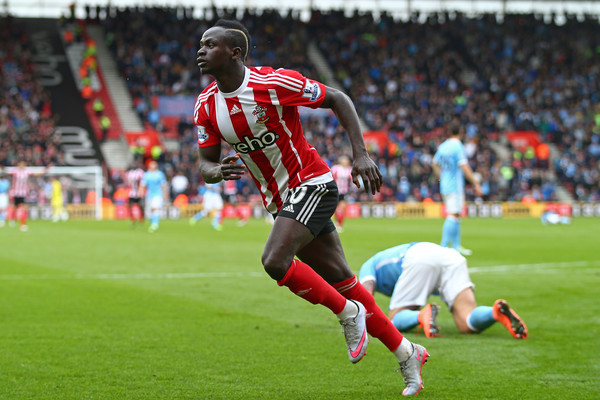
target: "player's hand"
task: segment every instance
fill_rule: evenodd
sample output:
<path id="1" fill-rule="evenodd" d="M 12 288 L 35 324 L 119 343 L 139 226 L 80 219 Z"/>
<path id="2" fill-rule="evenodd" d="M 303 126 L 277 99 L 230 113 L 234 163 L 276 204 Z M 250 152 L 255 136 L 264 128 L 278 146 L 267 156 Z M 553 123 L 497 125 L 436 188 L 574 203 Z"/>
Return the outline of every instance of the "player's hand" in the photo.
<path id="1" fill-rule="evenodd" d="M 220 165 L 220 169 L 221 175 L 223 180 L 237 180 L 241 179 L 241 176 L 245 174 L 246 168 L 245 164 L 236 163 L 240 158 L 239 152 L 234 155 L 223 158 Z"/>
<path id="2" fill-rule="evenodd" d="M 373 195 L 379 191 L 382 184 L 382 175 L 374 161 L 370 158 L 368 154 L 357 157 L 354 160 L 352 168 L 352 179 L 354 184 L 359 188 L 361 188 L 359 177 L 361 177 L 365 187 L 364 188 L 367 193 L 369 192 Z"/>

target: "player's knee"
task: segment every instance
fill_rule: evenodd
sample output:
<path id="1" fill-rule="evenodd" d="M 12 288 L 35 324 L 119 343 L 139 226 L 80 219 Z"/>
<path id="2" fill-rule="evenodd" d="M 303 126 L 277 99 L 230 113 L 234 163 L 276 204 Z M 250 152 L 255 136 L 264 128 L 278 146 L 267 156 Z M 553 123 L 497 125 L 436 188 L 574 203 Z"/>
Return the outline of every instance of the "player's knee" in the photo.
<path id="1" fill-rule="evenodd" d="M 262 255 L 262 260 L 261 260 L 265 270 L 270 277 L 277 281 L 282 280 L 290 266 L 291 261 L 287 262 L 271 252 L 265 251 Z"/>

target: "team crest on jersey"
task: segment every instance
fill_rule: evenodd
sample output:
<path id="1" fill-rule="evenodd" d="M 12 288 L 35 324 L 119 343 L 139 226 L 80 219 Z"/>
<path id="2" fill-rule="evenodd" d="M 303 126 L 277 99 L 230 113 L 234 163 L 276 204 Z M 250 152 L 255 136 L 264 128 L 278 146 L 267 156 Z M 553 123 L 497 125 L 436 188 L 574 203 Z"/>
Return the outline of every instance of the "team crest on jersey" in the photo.
<path id="1" fill-rule="evenodd" d="M 258 106 L 257 105 L 252 113 L 256 118 L 256 122 L 259 123 L 264 124 L 268 121 L 270 117 L 266 115 L 266 109 L 259 105 Z"/>
<path id="2" fill-rule="evenodd" d="M 208 140 L 209 136 L 204 127 L 202 126 L 197 126 L 198 134 L 198 143 L 201 144 Z"/>
<path id="3" fill-rule="evenodd" d="M 319 84 L 314 82 L 311 82 L 307 80 L 305 86 L 303 90 L 303 97 L 304 97 L 308 98 L 311 102 L 314 101 L 320 97 L 321 91 Z"/>

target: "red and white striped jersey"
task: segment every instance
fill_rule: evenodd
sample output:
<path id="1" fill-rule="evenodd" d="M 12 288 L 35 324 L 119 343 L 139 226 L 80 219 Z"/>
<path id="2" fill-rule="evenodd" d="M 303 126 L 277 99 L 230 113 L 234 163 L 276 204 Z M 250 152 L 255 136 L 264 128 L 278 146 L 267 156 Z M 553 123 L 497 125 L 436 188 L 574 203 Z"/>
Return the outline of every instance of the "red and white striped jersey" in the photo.
<path id="1" fill-rule="evenodd" d="M 198 129 L 198 147 L 206 147 L 220 144 L 222 139 L 229 143 L 240 156 L 247 167 L 261 193 L 265 208 L 272 214 L 280 209 L 289 189 L 299 186 L 311 178 L 319 177 L 330 173 L 329 168 L 316 151 L 306 140 L 300 121 L 298 106 L 317 108 L 321 105 L 325 97 L 325 86 L 321 83 L 307 78 L 296 71 L 266 67 L 246 67 L 244 81 L 238 89 L 230 93 L 221 93 L 215 81 L 198 96 L 194 112 L 194 121 Z"/>
<path id="2" fill-rule="evenodd" d="M 144 171 L 140 168 L 136 168 L 128 171 L 126 177 L 127 184 L 129 187 L 129 194 L 128 194 L 130 198 L 138 198 L 142 197 L 142 193 L 140 191 L 140 182 L 144 175 Z"/>
<path id="3" fill-rule="evenodd" d="M 228 180 L 224 182 L 224 189 L 223 193 L 226 195 L 236 195 L 238 190 L 237 189 L 237 182 L 234 180 Z"/>
<path id="4" fill-rule="evenodd" d="M 12 177 L 11 192 L 12 197 L 27 197 L 29 190 L 29 183 L 28 181 L 31 174 L 27 169 L 16 168 L 9 173 Z"/>
<path id="5" fill-rule="evenodd" d="M 352 182 L 352 166 L 344 166 L 337 164 L 332 166 L 331 170 L 333 177 L 336 182 L 340 194 L 346 194 L 350 191 L 350 187 Z"/>

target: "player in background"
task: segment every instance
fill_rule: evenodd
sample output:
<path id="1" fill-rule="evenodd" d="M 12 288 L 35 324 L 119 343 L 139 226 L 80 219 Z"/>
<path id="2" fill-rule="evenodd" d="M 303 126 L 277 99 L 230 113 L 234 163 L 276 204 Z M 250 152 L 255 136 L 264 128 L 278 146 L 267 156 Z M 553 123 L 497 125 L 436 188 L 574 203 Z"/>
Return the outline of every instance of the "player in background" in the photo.
<path id="1" fill-rule="evenodd" d="M 441 245 L 448 248 L 450 244 L 463 255 L 471 255 L 472 251 L 463 247 L 461 243 L 461 214 L 465 201 L 465 178 L 473 185 L 476 196 L 482 196 L 480 184 L 476 179 L 468 162 L 462 140 L 463 132 L 460 124 L 454 121 L 449 125 L 449 138 L 439 146 L 434 156 L 432 165 L 434 173 L 440 180 L 440 189 L 446 209 L 447 216 L 443 225 Z"/>
<path id="2" fill-rule="evenodd" d="M 11 193 L 13 200 L 14 209 L 13 212 L 12 219 L 18 219 L 20 223 L 20 231 L 28 231 L 27 221 L 28 211 L 26 203 L 26 198 L 30 190 L 29 179 L 30 176 L 38 175 L 42 175 L 46 173 L 49 167 L 47 167 L 43 172 L 35 173 L 26 168 L 26 163 L 24 160 L 20 160 L 17 165 L 17 168 L 12 170 L 9 174 L 12 176 L 11 189 Z"/>
<path id="3" fill-rule="evenodd" d="M 338 163 L 331 167 L 331 173 L 337 185 L 339 194 L 339 201 L 335 212 L 335 216 L 337 223 L 336 227 L 339 232 L 343 232 L 343 227 L 344 215 L 347 204 L 345 197 L 349 192 L 352 181 L 352 166 L 349 157 L 345 156 L 341 156 L 338 161 Z"/>
<path id="4" fill-rule="evenodd" d="M 305 138 L 299 117 L 298 106 L 332 109 L 348 134 L 353 150 L 352 180 L 359 187 L 361 178 L 367 192 L 375 194 L 382 184 L 382 175 L 368 154 L 362 135 L 357 114 L 352 102 L 344 93 L 303 76 L 296 71 L 266 67 L 247 67 L 245 63 L 251 42 L 247 29 L 237 21 L 220 20 L 203 34 L 197 54 L 197 62 L 202 74 L 212 75 L 215 79 L 199 96 L 195 106 L 194 121 L 197 126 L 200 157 L 199 169 L 205 181 L 215 183 L 224 180 L 237 180 L 248 171 L 262 195 L 264 208 L 276 217 L 262 254 L 262 263 L 268 275 L 280 285 L 288 287 L 293 293 L 311 303 L 326 306 L 338 317 L 344 331 L 349 359 L 354 363 L 359 362 L 365 354 L 368 342 L 367 332 L 381 340 L 397 359 L 405 384 L 404 395 L 416 395 L 422 389 L 421 369 L 429 355 L 423 346 L 412 343 L 400 333 L 377 305 L 372 295 L 358 281 L 346 261 L 339 237 L 331 218 L 338 204 L 338 191 L 328 166 Z M 221 140 L 228 142 L 237 153 L 221 159 Z"/>
<path id="5" fill-rule="evenodd" d="M 567 215 L 562 215 L 554 209 L 546 209 L 541 216 L 541 221 L 543 225 L 554 225 L 563 224 L 567 225 L 571 223 L 571 218 Z"/>
<path id="6" fill-rule="evenodd" d="M 132 227 L 136 227 L 136 223 L 142 224 L 144 220 L 144 214 L 142 204 L 141 205 L 143 194 L 140 185 L 142 179 L 144 175 L 144 171 L 141 166 L 141 161 L 138 161 L 130 167 L 125 176 L 128 188 L 128 203 L 130 218 L 132 223 Z"/>
<path id="7" fill-rule="evenodd" d="M 153 233 L 159 228 L 159 224 L 163 207 L 167 203 L 169 198 L 168 191 L 168 186 L 166 178 L 163 172 L 158 169 L 158 163 L 155 161 L 151 161 L 148 165 L 148 171 L 145 172 L 141 180 L 140 185 L 143 192 L 145 192 L 145 197 L 146 205 L 150 211 L 150 219 L 151 223 L 149 228 L 149 232 Z"/>
<path id="8" fill-rule="evenodd" d="M 8 195 L 10 187 L 10 181 L 6 178 L 2 169 L 0 169 L 0 227 L 4 227 L 6 223 L 7 213 L 9 205 L 9 195 Z"/>
<path id="9" fill-rule="evenodd" d="M 220 232 L 223 229 L 222 224 L 222 213 L 224 205 L 222 196 L 221 195 L 222 189 L 220 183 L 214 183 L 212 184 L 208 183 L 203 186 L 203 193 L 202 191 L 203 198 L 202 202 L 203 206 L 202 210 L 195 214 L 190 220 L 190 225 L 195 225 L 197 221 L 205 217 L 212 215 L 212 228 Z"/>
<path id="10" fill-rule="evenodd" d="M 51 196 L 52 218 L 52 222 L 65 221 L 68 219 L 68 214 L 64 206 L 63 186 L 58 176 L 53 176 L 51 180 Z"/>
<path id="11" fill-rule="evenodd" d="M 247 223 L 251 215 L 251 212 L 245 212 L 242 208 L 238 207 L 238 201 L 237 196 L 238 192 L 237 181 L 233 180 L 225 180 L 224 183 L 223 193 L 225 201 L 231 205 L 235 208 L 236 215 L 239 219 L 237 226 L 245 226 Z"/>
<path id="12" fill-rule="evenodd" d="M 474 294 L 474 285 L 470 280 L 466 259 L 455 250 L 426 242 L 414 242 L 393 247 L 377 253 L 363 264 L 359 273 L 360 282 L 372 293 L 379 292 L 391 298 L 389 308 L 389 317 L 396 328 L 402 331 L 410 330 L 419 324 L 427 337 L 439 336 L 439 327 L 436 320 L 440 307 L 434 303 L 427 304 L 428 297 L 433 294 L 439 294 L 442 300 L 448 307 L 460 332 L 465 333 L 475 333 L 483 331 L 498 321 L 517 339 L 526 339 L 528 335 L 527 327 L 518 315 L 510 308 L 505 300 L 501 299 L 496 300 L 493 306 L 477 306 Z"/>

